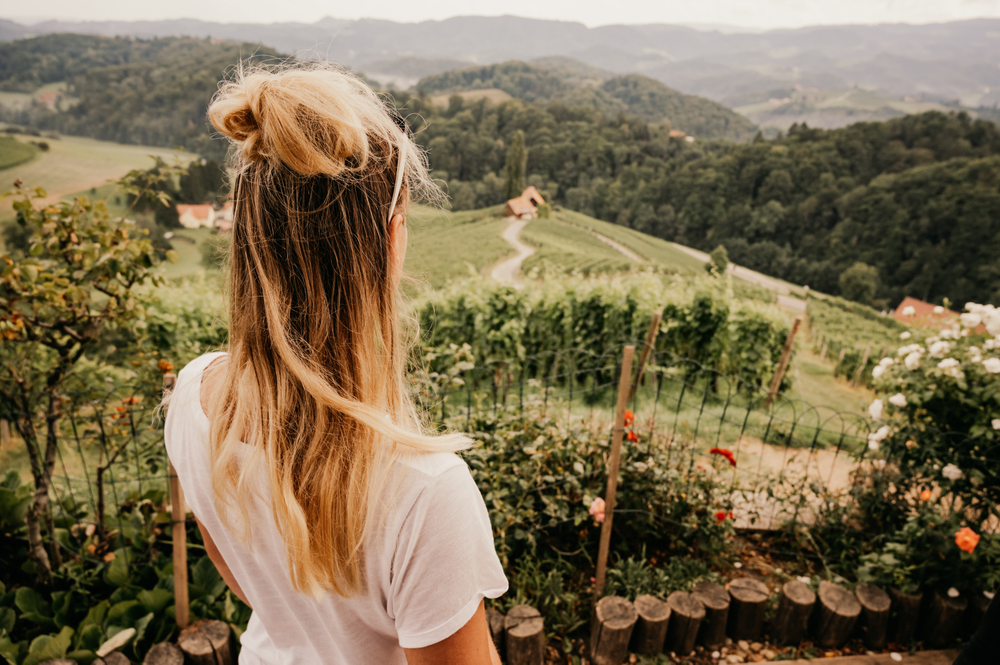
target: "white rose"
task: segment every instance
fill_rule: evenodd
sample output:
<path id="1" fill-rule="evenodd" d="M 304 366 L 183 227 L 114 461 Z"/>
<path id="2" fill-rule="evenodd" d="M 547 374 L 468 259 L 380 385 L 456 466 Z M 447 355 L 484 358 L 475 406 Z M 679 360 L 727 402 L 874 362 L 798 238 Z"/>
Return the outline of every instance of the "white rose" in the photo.
<path id="1" fill-rule="evenodd" d="M 921 354 L 918 352 L 913 352 L 905 357 L 904 363 L 907 369 L 913 371 L 919 368 L 921 359 Z"/>
<path id="2" fill-rule="evenodd" d="M 935 314 L 940 314 L 944 313 L 944 308 L 941 306 L 935 306 L 933 310 L 934 315 Z"/>
<path id="3" fill-rule="evenodd" d="M 875 399 L 868 408 L 868 412 L 870 416 L 873 420 L 877 420 L 881 419 L 882 414 L 884 405 L 880 399 Z"/>
<path id="4" fill-rule="evenodd" d="M 908 306 L 904 308 L 903 307 L 902 314 L 904 316 L 914 316 L 916 313 L 915 308 L 912 306 Z"/>
<path id="5" fill-rule="evenodd" d="M 982 361 L 982 363 L 987 372 L 997 374 L 995 373 L 1000 373 L 1000 358 L 993 357 Z"/>
<path id="6" fill-rule="evenodd" d="M 933 357 L 940 358 L 942 357 L 951 350 L 952 346 L 949 342 L 943 341 L 937 341 L 928 346 L 928 353 Z"/>
<path id="7" fill-rule="evenodd" d="M 905 340 L 909 339 L 911 337 L 911 333 L 909 331 L 905 331 L 900 334 L 900 339 Z"/>
<path id="8" fill-rule="evenodd" d="M 953 481 L 957 480 L 963 476 L 963 472 L 959 468 L 953 464 L 949 463 L 941 471 L 942 475 L 948 479 Z"/>
<path id="9" fill-rule="evenodd" d="M 873 438 L 875 435 L 869 435 L 869 439 L 868 444 L 869 449 L 873 451 L 879 451 L 880 444 L 878 440 Z"/>
<path id="10" fill-rule="evenodd" d="M 937 367 L 944 370 L 950 369 L 959 366 L 959 361 L 953 358 L 947 358 L 938 363 Z"/>
<path id="11" fill-rule="evenodd" d="M 885 367 L 881 365 L 878 365 L 873 368 L 872 373 L 873 378 L 877 380 L 883 375 L 885 371 Z"/>
<path id="12" fill-rule="evenodd" d="M 912 344 L 900 347 L 899 347 L 897 351 L 897 356 L 902 357 L 914 352 L 918 353 L 922 353 L 924 349 L 920 344 Z"/>
<path id="13" fill-rule="evenodd" d="M 967 328 L 976 328 L 982 321 L 982 317 L 977 313 L 964 313 L 960 315 L 960 320 L 962 325 Z"/>
<path id="14" fill-rule="evenodd" d="M 888 399 L 889 403 L 899 408 L 903 408 L 906 407 L 907 403 L 906 397 L 902 393 L 898 393 Z"/>
<path id="15" fill-rule="evenodd" d="M 1000 430 L 1000 418 L 996 418 L 991 421 L 991 422 L 993 429 L 998 430 Z"/>
<path id="16" fill-rule="evenodd" d="M 886 368 L 894 364 L 894 360 L 892 358 L 887 356 L 880 361 L 879 365 Z"/>

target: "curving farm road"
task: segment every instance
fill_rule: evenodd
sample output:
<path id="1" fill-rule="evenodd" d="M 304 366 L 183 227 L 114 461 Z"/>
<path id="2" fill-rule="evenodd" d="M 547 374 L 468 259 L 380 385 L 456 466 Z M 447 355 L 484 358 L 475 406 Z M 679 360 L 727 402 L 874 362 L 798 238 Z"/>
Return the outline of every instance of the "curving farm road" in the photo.
<path id="1" fill-rule="evenodd" d="M 520 270 L 524 260 L 534 253 L 535 249 L 520 240 L 519 235 L 522 229 L 527 225 L 530 220 L 516 220 L 509 223 L 502 236 L 518 253 L 496 265 L 491 272 L 491 277 L 496 281 L 509 283 L 520 284 L 523 279 Z"/>

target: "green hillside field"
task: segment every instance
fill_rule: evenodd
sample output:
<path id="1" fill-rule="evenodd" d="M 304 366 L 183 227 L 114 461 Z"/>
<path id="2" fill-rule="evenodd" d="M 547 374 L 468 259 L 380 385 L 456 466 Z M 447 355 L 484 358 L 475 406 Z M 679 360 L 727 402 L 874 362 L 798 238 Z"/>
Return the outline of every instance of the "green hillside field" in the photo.
<path id="1" fill-rule="evenodd" d="M 90 189 L 104 187 L 109 181 L 118 179 L 133 169 L 147 169 L 153 166 L 157 157 L 169 163 L 176 159 L 185 162 L 190 161 L 195 155 L 174 150 L 137 145 L 128 145 L 74 136 L 63 136 L 57 139 L 47 138 L 43 139 L 50 147 L 48 151 L 42 152 L 35 158 L 8 168 L 0 169 L 0 191 L 10 190 L 15 179 L 21 179 L 26 186 L 45 188 L 49 201 L 56 201 L 63 197 L 80 193 L 90 195 Z M 10 198 L 0 202 L 0 222 L 14 217 Z M 41 139 L 19 135 L 13 135 L 21 143 Z"/>

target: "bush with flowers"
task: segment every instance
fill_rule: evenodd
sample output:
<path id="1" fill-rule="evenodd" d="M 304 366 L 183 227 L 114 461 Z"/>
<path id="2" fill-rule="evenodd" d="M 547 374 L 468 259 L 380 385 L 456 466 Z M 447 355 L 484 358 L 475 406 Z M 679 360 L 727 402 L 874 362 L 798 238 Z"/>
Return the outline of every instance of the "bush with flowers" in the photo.
<path id="1" fill-rule="evenodd" d="M 900 346 L 871 371 L 879 396 L 868 409 L 875 424 L 858 471 L 859 481 L 855 488 L 868 533 L 885 534 L 883 550 L 870 556 L 865 568 L 871 576 L 881 562 L 897 576 L 904 567 L 916 586 L 943 583 L 958 585 L 999 583 L 1000 577 L 986 572 L 999 555 L 997 535 L 983 533 L 984 528 L 1000 516 L 1000 329 L 1000 309 L 970 302 L 959 319 L 941 330 L 926 333 L 916 330 L 903 332 Z"/>

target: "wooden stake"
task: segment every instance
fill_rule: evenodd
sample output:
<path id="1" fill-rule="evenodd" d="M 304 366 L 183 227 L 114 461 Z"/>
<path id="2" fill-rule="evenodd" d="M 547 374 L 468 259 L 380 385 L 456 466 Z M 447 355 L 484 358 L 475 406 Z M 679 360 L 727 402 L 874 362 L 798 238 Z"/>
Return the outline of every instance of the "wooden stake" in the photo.
<path id="1" fill-rule="evenodd" d="M 820 356 L 820 360 L 825 360 L 825 358 L 828 348 L 828 342 L 824 342 L 822 348 Z"/>
<path id="2" fill-rule="evenodd" d="M 860 381 L 860 379 L 865 369 L 871 351 L 872 345 L 870 341 L 865 349 L 861 363 L 859 367 L 856 371 L 853 382 L 856 386 Z"/>
<path id="3" fill-rule="evenodd" d="M 797 316 L 787 337 L 779 362 L 772 380 L 767 398 L 765 404 L 766 410 L 771 407 L 774 398 L 777 394 L 786 371 L 789 360 L 794 347 L 794 343 L 795 337 L 803 321 L 803 316 Z"/>
<path id="4" fill-rule="evenodd" d="M 182 489 L 172 462 L 168 462 L 169 486 L 171 505 L 173 566 L 175 610 L 175 616 L 177 627 L 183 629 L 189 625 L 189 600 L 186 539 L 186 508 Z M 165 392 L 172 389 L 176 381 L 176 375 L 169 372 L 164 374 L 163 383 Z"/>
<path id="5" fill-rule="evenodd" d="M 0 449 L 6 449 L 10 441 L 10 427 L 8 421 L 0 419 Z"/>
<path id="6" fill-rule="evenodd" d="M 653 350 L 655 342 L 659 329 L 662 316 L 661 312 L 654 313 L 640 357 L 638 364 L 638 371 L 632 383 L 629 395 L 629 400 L 633 399 L 643 377 L 645 365 Z"/>
<path id="7" fill-rule="evenodd" d="M 629 392 L 634 346 L 628 344 L 624 349 L 620 378 L 611 453 L 608 464 L 608 477 L 605 501 L 605 518 L 602 525 L 595 581 L 595 597 L 600 598 L 603 594 L 605 583 L 607 559 L 608 555 L 620 462 L 622 441 L 624 434 L 624 418 Z"/>

